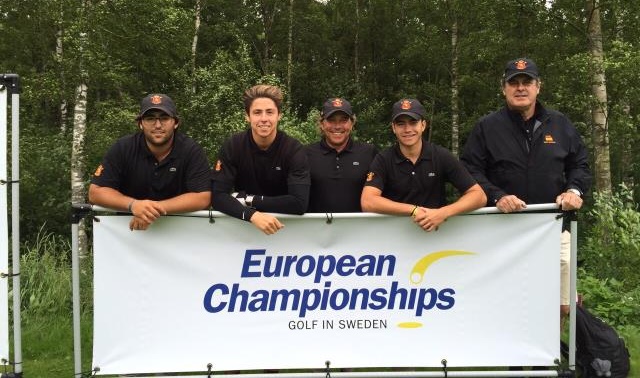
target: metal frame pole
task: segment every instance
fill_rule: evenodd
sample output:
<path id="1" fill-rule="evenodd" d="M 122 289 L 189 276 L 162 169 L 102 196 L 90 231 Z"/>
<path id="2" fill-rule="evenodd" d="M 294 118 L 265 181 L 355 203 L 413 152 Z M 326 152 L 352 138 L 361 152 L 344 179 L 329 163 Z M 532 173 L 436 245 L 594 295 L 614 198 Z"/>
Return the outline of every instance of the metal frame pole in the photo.
<path id="1" fill-rule="evenodd" d="M 72 266 L 72 282 L 73 326 L 74 348 L 74 377 L 78 378 L 82 377 L 82 364 L 81 341 L 81 324 L 80 287 L 80 277 L 79 254 L 79 223 L 91 210 L 91 205 L 85 204 L 72 204 L 72 216 L 71 220 L 72 242 L 72 254 L 71 258 Z"/>
<path id="2" fill-rule="evenodd" d="M 11 95 L 11 116 L 12 126 L 11 133 L 12 137 L 11 152 L 12 157 L 11 166 L 11 176 L 10 181 L 12 190 L 11 193 L 12 200 L 11 205 L 12 213 L 11 222 L 12 230 L 11 234 L 12 238 L 11 248 L 12 266 L 13 315 L 14 361 L 14 372 L 13 377 L 22 377 L 21 313 L 20 265 L 19 190 L 19 179 L 20 175 L 19 166 L 19 94 L 21 89 L 19 76 L 16 74 L 2 74 L 0 77 L 2 83 Z"/>
<path id="3" fill-rule="evenodd" d="M 569 369 L 575 373 L 576 361 L 575 362 L 576 340 L 576 312 L 577 290 L 577 221 L 573 218 L 570 224 L 571 242 L 570 249 L 571 253 L 570 260 L 570 312 L 569 317 L 570 321 L 569 336 Z"/>
<path id="4" fill-rule="evenodd" d="M 81 377 L 82 372 L 81 363 L 81 339 L 80 316 L 80 292 L 79 265 L 78 240 L 79 224 L 75 221 L 72 225 L 72 284 L 73 296 L 72 300 L 73 306 L 73 321 L 74 353 L 74 377 Z"/>

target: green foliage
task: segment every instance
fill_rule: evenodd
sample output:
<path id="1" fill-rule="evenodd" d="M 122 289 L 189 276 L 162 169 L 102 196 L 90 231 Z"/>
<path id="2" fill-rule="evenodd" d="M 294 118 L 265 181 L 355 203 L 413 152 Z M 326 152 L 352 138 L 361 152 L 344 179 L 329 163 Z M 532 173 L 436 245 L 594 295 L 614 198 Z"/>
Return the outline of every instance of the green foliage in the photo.
<path id="1" fill-rule="evenodd" d="M 578 284 L 578 292 L 582 295 L 585 306 L 592 310 L 609 323 L 617 327 L 625 325 L 635 325 L 640 316 L 640 288 L 625 288 L 622 282 L 614 278 L 607 278 L 601 279 L 589 274 L 584 268 L 580 268 L 578 274 L 579 279 Z"/>
<path id="2" fill-rule="evenodd" d="M 620 185 L 618 193 L 612 194 L 594 193 L 594 203 L 583 224 L 587 225 L 585 241 L 581 247 L 580 258 L 583 264 L 584 269 L 588 271 L 595 277 L 602 280 L 609 279 L 614 279 L 622 283 L 621 291 L 625 292 L 640 286 L 640 275 L 637 268 L 640 264 L 640 214 L 634 201 L 632 191 L 624 185 Z"/>
<path id="3" fill-rule="evenodd" d="M 631 369 L 630 367 L 629 377 L 636 377 L 640 376 L 640 326 L 638 326 L 636 321 L 636 324 L 623 326 L 616 329 L 621 337 L 625 340 L 625 343 L 629 351 L 630 355 L 630 361 Z"/>
<path id="4" fill-rule="evenodd" d="M 68 315 L 71 307 L 71 275 L 69 253 L 71 249 L 69 240 L 54 235 L 42 230 L 37 236 L 34 242 L 25 243 L 21 260 L 21 283 L 22 311 L 26 318 L 44 318 L 52 316 Z"/>
<path id="5" fill-rule="evenodd" d="M 312 110 L 308 115 L 306 120 L 300 121 L 287 113 L 284 113 L 279 123 L 279 129 L 285 132 L 290 136 L 294 137 L 303 144 L 310 144 L 320 139 L 318 128 L 319 110 Z"/>
<path id="6" fill-rule="evenodd" d="M 244 111 L 242 104 L 242 93 L 249 87 L 254 84 L 259 75 L 252 65 L 247 48 L 244 47 L 235 52 L 219 51 L 215 53 L 215 58 L 209 66 L 198 68 L 192 77 L 182 76 L 184 87 L 182 94 L 174 97 L 178 105 L 178 110 L 181 115 L 181 126 L 182 130 L 199 142 L 213 161 L 223 141 L 236 132 L 242 130 L 246 127 Z"/>
<path id="7" fill-rule="evenodd" d="M 39 129 L 34 127 L 21 135 L 21 143 L 20 160 L 21 164 L 20 191 L 20 204 L 21 236 L 22 240 L 36 240 L 41 227 L 46 224 L 48 229 L 58 234 L 62 235 L 70 230 L 69 218 L 70 214 L 69 200 L 70 196 L 70 171 L 69 164 L 70 152 L 69 147 L 70 143 L 69 138 L 57 132 L 52 131 L 44 126 Z"/>

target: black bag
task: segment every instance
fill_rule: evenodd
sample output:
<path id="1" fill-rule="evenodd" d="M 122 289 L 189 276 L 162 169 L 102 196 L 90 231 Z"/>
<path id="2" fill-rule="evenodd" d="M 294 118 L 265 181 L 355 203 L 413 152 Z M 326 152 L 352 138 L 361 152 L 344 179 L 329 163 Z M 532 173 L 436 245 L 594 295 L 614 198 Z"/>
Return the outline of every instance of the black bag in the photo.
<path id="1" fill-rule="evenodd" d="M 586 378 L 599 377 L 622 378 L 627 378 L 630 367 L 630 361 L 628 349 L 626 347 L 624 341 L 613 328 L 580 306 L 576 306 L 576 362 L 582 371 L 581 377 Z"/>

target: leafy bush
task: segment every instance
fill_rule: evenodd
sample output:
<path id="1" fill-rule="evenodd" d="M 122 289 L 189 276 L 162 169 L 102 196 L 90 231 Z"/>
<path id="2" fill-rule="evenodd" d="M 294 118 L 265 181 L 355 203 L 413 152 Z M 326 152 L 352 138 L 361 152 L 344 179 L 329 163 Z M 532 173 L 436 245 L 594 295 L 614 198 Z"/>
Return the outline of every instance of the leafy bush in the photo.
<path id="1" fill-rule="evenodd" d="M 615 278 L 611 278 L 599 279 L 589 274 L 581 267 L 578 272 L 578 292 L 582 294 L 585 306 L 594 311 L 597 315 L 616 327 L 635 324 L 640 317 L 640 288 L 636 287 L 625 291 L 623 288 L 623 283 Z"/>
<path id="2" fill-rule="evenodd" d="M 587 225 L 585 242 L 581 245 L 579 258 L 587 272 L 599 279 L 614 279 L 621 282 L 620 290 L 624 292 L 640 286 L 640 275 L 637 268 L 640 264 L 640 213 L 633 199 L 633 191 L 622 184 L 617 193 L 613 194 L 594 193 L 594 203 L 585 220 Z"/>
<path id="3" fill-rule="evenodd" d="M 617 193 L 613 194 L 594 193 L 594 206 L 589 210 L 581 223 L 586 225 L 584 242 L 579 247 L 579 262 L 581 266 L 578 273 L 578 290 L 583 296 L 586 306 L 613 325 L 622 326 L 636 324 L 640 316 L 640 274 L 637 269 L 640 264 L 640 214 L 633 200 L 633 191 L 621 184 Z"/>

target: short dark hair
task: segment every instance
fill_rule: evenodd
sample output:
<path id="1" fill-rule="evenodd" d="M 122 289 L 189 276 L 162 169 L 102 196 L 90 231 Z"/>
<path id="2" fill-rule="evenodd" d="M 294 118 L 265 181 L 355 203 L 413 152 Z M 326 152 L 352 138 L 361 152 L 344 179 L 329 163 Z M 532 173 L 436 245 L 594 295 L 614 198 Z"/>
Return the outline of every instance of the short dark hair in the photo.
<path id="1" fill-rule="evenodd" d="M 258 98 L 268 98 L 274 101 L 279 113 L 281 113 L 281 109 L 283 100 L 283 96 L 282 91 L 278 87 L 270 85 L 256 85 L 246 90 L 243 95 L 243 100 L 245 111 L 249 115 L 250 108 L 254 100 Z"/>

